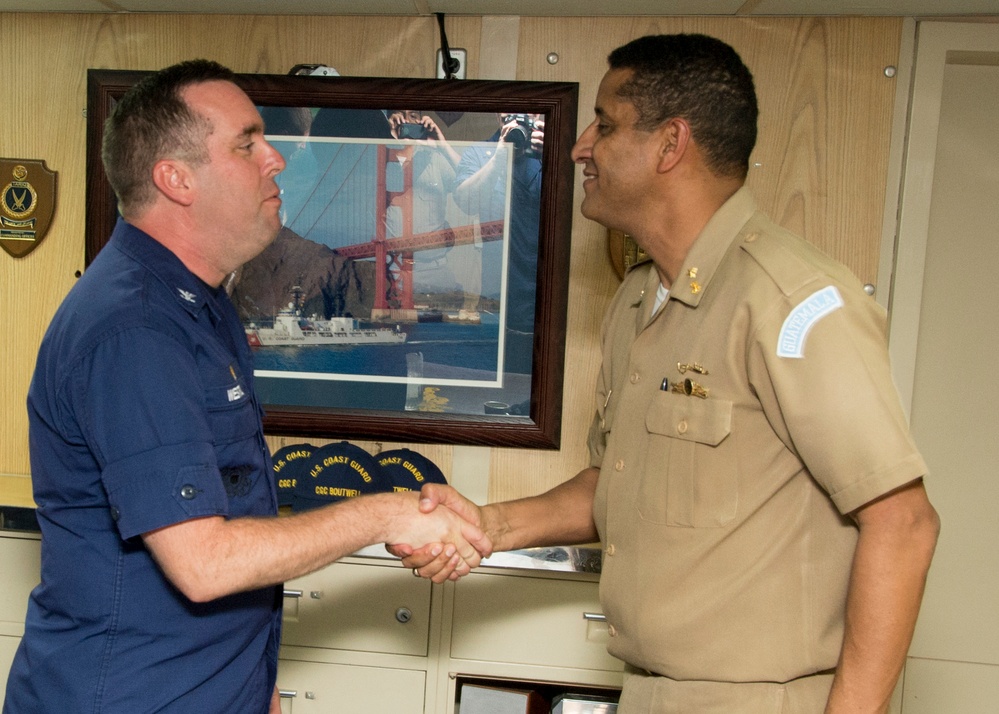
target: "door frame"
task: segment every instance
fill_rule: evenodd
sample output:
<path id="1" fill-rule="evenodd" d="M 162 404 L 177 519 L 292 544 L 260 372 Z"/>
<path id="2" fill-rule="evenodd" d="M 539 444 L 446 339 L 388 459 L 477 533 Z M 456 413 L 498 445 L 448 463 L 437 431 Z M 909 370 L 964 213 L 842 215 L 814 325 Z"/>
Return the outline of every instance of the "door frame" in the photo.
<path id="1" fill-rule="evenodd" d="M 919 22 L 916 28 L 915 57 L 911 86 L 898 207 L 898 216 L 889 304 L 890 353 L 896 385 L 906 414 L 910 412 L 914 385 L 919 327 L 933 182 L 945 68 L 947 64 L 976 64 L 999 65 L 999 24 L 977 23 Z"/>

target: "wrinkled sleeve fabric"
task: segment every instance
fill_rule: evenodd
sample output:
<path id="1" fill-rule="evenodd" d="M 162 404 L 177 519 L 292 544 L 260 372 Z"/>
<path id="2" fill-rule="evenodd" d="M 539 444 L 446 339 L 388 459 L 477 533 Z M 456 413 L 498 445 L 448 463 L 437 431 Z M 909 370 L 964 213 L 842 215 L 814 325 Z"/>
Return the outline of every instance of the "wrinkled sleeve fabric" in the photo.
<path id="1" fill-rule="evenodd" d="M 866 294 L 857 295 L 850 285 L 835 285 L 845 304 L 816 322 L 808 334 L 801 358 L 781 356 L 778 349 L 790 312 L 807 300 L 811 291 L 824 287 L 816 283 L 788 297 L 786 304 L 763 320 L 755 335 L 748 359 L 756 390 L 772 425 L 830 496 L 841 513 L 849 513 L 884 494 L 926 475 L 927 468 L 913 441 L 891 376 L 880 309 Z"/>
<path id="2" fill-rule="evenodd" d="M 197 517 L 228 514 L 227 496 L 220 479 L 206 403 L 206 386 L 201 383 L 193 350 L 170 335 L 148 327 L 130 327 L 106 337 L 78 363 L 68 382 L 68 396 L 85 436 L 99 462 L 113 518 L 123 539 Z"/>

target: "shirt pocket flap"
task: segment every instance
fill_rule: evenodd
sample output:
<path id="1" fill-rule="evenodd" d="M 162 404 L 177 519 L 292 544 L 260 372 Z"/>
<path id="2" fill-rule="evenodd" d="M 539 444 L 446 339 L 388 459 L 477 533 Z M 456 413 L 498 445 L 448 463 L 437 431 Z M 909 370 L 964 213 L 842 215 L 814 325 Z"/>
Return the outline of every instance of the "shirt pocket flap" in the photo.
<path id="1" fill-rule="evenodd" d="M 697 397 L 664 392 L 654 399 L 646 414 L 646 427 L 648 432 L 717 447 L 731 432 L 732 402 L 708 398 L 704 399 Z"/>

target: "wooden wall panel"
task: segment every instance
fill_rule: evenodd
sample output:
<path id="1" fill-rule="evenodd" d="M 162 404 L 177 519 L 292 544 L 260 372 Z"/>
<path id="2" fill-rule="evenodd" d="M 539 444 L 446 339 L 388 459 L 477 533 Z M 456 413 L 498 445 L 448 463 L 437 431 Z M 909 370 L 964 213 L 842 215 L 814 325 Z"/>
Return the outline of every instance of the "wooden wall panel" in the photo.
<path id="1" fill-rule="evenodd" d="M 322 62 L 350 75 L 432 77 L 438 37 L 435 17 L 354 17 L 135 15 L 73 15 L 0 13 L 0 65 L 13 81 L 0 82 L 0 156 L 43 158 L 60 176 L 57 218 L 45 243 L 21 261 L 0 254 L 0 313 L 8 320 L 0 358 L 0 473 L 28 474 L 27 427 L 24 402 L 38 344 L 52 314 L 83 266 L 85 106 L 85 68 L 154 69 L 196 55 L 215 59 L 240 72 L 284 72 L 297 63 Z M 877 267 L 894 83 L 883 76 L 884 65 L 897 63 L 902 20 L 897 18 L 521 18 L 517 56 L 517 79 L 580 82 L 580 129 L 590 121 L 593 102 L 608 51 L 632 38 L 652 32 L 703 32 L 723 38 L 740 51 L 755 74 L 763 111 L 760 140 L 750 183 L 763 207 L 782 222 L 849 264 L 865 280 L 873 282 Z M 618 283 L 606 256 L 605 231 L 577 214 L 582 194 L 577 171 L 570 285 L 562 448 L 558 453 L 496 448 L 487 453 L 490 500 L 533 494 L 567 479 L 586 463 L 585 434 L 593 409 L 591 392 L 599 361 L 599 328 L 602 314 Z M 482 18 L 454 16 L 446 19 L 450 45 L 468 49 L 468 78 L 479 77 Z M 452 447 L 413 445 L 451 476 Z M 271 436 L 274 448 L 300 439 Z M 545 59 L 551 51 L 560 55 L 554 66 Z M 373 452 L 383 445 L 361 444 Z"/>
<path id="2" fill-rule="evenodd" d="M 438 42 L 436 20 L 431 17 L 315 17 L 88 14 L 75 15 L 0 13 L 0 64 L 11 79 L 0 82 L 0 157 L 44 158 L 50 169 L 58 172 L 59 188 L 55 221 L 45 242 L 26 258 L 15 261 L 4 254 L 0 258 L 0 312 L 9 320 L 0 354 L 0 473 L 28 474 L 27 421 L 24 404 L 37 349 L 50 318 L 83 267 L 86 68 L 155 69 L 186 58 L 205 57 L 220 61 L 238 72 L 284 73 L 297 63 L 325 63 L 349 75 L 423 77 L 432 76 Z M 448 18 L 449 39 L 470 51 L 470 68 L 477 54 L 480 19 Z"/>
<path id="3" fill-rule="evenodd" d="M 735 46 L 754 74 L 761 110 L 760 131 L 749 182 L 762 208 L 783 225 L 803 236 L 851 267 L 866 282 L 876 283 L 895 85 L 883 74 L 884 66 L 897 64 L 901 30 L 900 18 L 790 18 L 740 19 L 697 17 L 673 18 L 522 18 L 520 33 L 518 79 L 580 82 L 580 131 L 592 120 L 594 99 L 611 50 L 644 34 L 687 32 L 714 35 Z M 599 332 L 602 315 L 618 283 L 607 260 L 604 228 L 578 215 L 582 198 L 581 175 L 577 170 L 570 288 L 562 449 L 559 453 L 496 450 L 492 457 L 490 501 L 535 494 L 564 480 L 586 465 L 585 436 L 594 409 L 592 388 L 599 366 Z M 559 62 L 550 65 L 548 55 L 556 52 Z"/>

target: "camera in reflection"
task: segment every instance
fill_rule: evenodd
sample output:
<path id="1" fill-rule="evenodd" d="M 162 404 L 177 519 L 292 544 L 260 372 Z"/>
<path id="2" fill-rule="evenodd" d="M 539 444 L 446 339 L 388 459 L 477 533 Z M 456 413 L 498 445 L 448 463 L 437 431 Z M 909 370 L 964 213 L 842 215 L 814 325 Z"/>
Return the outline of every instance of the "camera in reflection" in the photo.
<path id="1" fill-rule="evenodd" d="M 535 150 L 532 144 L 531 139 L 533 133 L 536 129 L 535 117 L 530 114 L 509 114 L 504 116 L 504 124 L 508 124 L 512 122 L 516 122 L 516 126 L 512 127 L 506 134 L 505 139 L 515 147 L 520 152 L 525 156 L 536 156 L 539 152 Z"/>
<path id="2" fill-rule="evenodd" d="M 402 123 L 397 128 L 399 139 L 423 140 L 428 137 L 428 129 L 423 123 Z"/>

